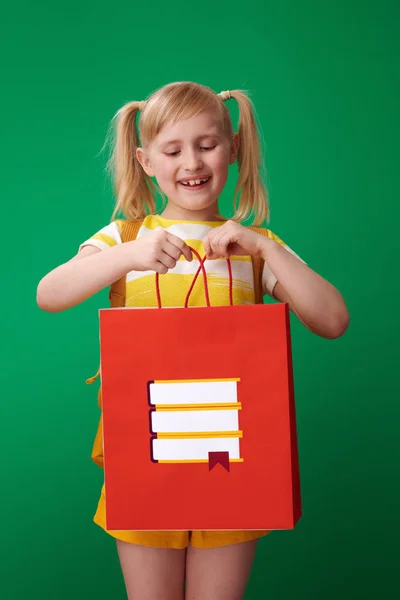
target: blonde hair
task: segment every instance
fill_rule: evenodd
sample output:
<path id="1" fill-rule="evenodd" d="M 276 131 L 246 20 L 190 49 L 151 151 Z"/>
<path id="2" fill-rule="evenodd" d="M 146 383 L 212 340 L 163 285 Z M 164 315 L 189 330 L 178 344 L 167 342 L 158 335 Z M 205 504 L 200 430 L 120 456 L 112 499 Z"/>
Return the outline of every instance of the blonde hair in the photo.
<path id="1" fill-rule="evenodd" d="M 113 178 L 117 200 L 112 219 L 120 212 L 128 219 L 137 220 L 156 212 L 154 196 L 157 189 L 165 201 L 165 196 L 143 169 L 136 157 L 136 151 L 141 142 L 144 147 L 153 141 L 165 124 L 187 119 L 206 110 L 211 110 L 219 120 L 224 132 L 231 138 L 233 134 L 232 122 L 224 102 L 233 97 L 239 105 L 239 128 L 240 145 L 237 158 L 239 174 L 234 196 L 234 206 L 235 214 L 231 219 L 240 222 L 252 216 L 254 224 L 258 225 L 269 218 L 268 195 L 259 171 L 263 166 L 253 104 L 247 94 L 241 90 L 234 90 L 217 94 L 210 88 L 194 82 L 176 82 L 164 86 L 150 95 L 146 101 L 133 101 L 126 104 L 118 111 L 112 120 L 108 138 L 111 142 L 112 152 L 107 167 Z M 138 127 L 135 122 L 139 112 Z M 239 206 L 238 201 L 239 191 L 241 192 Z"/>

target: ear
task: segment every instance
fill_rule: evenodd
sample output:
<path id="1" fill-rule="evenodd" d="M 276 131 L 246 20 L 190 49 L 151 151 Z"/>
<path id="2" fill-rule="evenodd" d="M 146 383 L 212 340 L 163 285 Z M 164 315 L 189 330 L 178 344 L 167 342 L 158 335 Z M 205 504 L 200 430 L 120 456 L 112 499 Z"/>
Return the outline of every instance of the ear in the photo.
<path id="1" fill-rule="evenodd" d="M 236 161 L 239 148 L 240 144 L 240 140 L 239 135 L 238 133 L 234 133 L 232 140 L 230 156 L 229 160 L 229 164 L 232 164 Z"/>
<path id="2" fill-rule="evenodd" d="M 138 147 L 136 151 L 136 157 L 138 161 L 147 175 L 151 177 L 155 176 L 154 175 L 154 170 L 151 163 L 150 159 L 147 153 L 143 148 L 139 147 Z"/>

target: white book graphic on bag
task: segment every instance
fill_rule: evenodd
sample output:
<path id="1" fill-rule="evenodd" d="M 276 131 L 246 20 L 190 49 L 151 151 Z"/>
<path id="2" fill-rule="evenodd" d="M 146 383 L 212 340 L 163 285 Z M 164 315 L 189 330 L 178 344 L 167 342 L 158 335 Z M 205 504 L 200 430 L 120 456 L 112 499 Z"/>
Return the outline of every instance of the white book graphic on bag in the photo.
<path id="1" fill-rule="evenodd" d="M 151 461 L 161 463 L 209 463 L 210 470 L 219 462 L 229 471 L 229 462 L 242 462 L 240 451 L 240 440 L 243 434 L 239 426 L 239 411 L 243 408 L 238 400 L 238 378 L 221 379 L 152 381 L 148 383 L 148 396 L 150 408 Z"/>

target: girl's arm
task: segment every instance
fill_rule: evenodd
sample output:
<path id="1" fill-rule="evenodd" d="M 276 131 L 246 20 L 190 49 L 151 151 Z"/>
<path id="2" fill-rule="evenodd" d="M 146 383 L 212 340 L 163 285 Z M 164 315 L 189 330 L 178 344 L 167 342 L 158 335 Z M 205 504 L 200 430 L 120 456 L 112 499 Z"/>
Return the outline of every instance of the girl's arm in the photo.
<path id="1" fill-rule="evenodd" d="M 272 239 L 263 237 L 260 241 L 261 255 L 268 265 L 278 281 L 274 288 L 273 294 L 275 298 L 283 302 L 288 302 L 290 308 L 307 328 L 314 333 L 328 339 L 334 339 L 343 335 L 349 324 L 349 314 L 342 296 L 338 290 L 330 283 Z"/>
<path id="2" fill-rule="evenodd" d="M 100 250 L 93 246 L 86 246 L 74 257 L 69 261 L 59 266 L 48 274 L 40 281 L 37 291 L 37 303 L 41 309 L 51 312 L 57 312 L 65 310 L 82 302 L 104 288 L 110 285 L 132 270 L 142 271 L 151 270 L 163 274 L 167 273 L 168 269 L 174 268 L 182 253 L 188 261 L 192 261 L 192 254 L 188 246 L 180 238 L 161 230 L 148 237 L 117 245 L 104 250 Z"/>
<path id="3" fill-rule="evenodd" d="M 94 246 L 86 246 L 74 257 L 69 261 L 59 266 L 46 275 L 39 283 L 37 291 L 37 303 L 41 309 L 50 312 L 59 312 L 77 305 L 120 278 L 128 272 L 132 261 L 127 250 L 128 244 L 121 244 L 102 251 Z"/>
<path id="4" fill-rule="evenodd" d="M 339 337 L 346 331 L 349 323 L 349 314 L 342 296 L 338 290 L 304 263 L 271 238 L 265 237 L 232 221 L 228 222 L 209 233 L 205 241 L 205 247 L 207 258 L 212 259 L 234 255 L 257 255 L 262 257 L 278 280 L 273 293 L 278 300 L 288 303 L 291 309 L 305 326 L 314 333 L 325 338 L 332 339 Z"/>

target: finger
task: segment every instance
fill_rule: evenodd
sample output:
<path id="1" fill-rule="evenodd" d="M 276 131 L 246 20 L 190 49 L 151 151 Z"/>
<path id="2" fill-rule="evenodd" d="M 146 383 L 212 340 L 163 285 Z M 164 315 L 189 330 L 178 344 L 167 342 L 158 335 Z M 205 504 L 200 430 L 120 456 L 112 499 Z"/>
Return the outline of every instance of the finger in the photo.
<path id="1" fill-rule="evenodd" d="M 217 250 L 217 240 L 213 239 L 211 240 L 209 240 L 209 250 L 207 254 L 208 257 L 212 259 L 219 258 L 219 253 Z"/>
<path id="2" fill-rule="evenodd" d="M 218 247 L 220 252 L 222 256 L 228 258 L 230 253 L 229 252 L 228 248 L 232 241 L 232 236 L 228 233 L 221 237 L 219 241 Z"/>
<path id="3" fill-rule="evenodd" d="M 158 262 L 159 262 L 169 269 L 173 269 L 176 265 L 177 261 L 172 257 L 168 254 L 165 252 L 163 250 L 157 258 Z"/>
<path id="4" fill-rule="evenodd" d="M 212 252 L 212 248 L 216 246 L 215 245 L 222 234 L 224 233 L 225 229 L 225 225 L 215 228 L 208 232 L 204 242 L 206 252 L 211 254 Z"/>
<path id="5" fill-rule="evenodd" d="M 209 235 L 207 235 L 207 236 L 204 240 L 204 248 L 206 256 L 209 257 L 212 253 L 209 240 Z"/>
<path id="6" fill-rule="evenodd" d="M 162 250 L 176 261 L 178 261 L 182 253 L 181 249 L 176 246 L 168 241 L 166 241 L 163 246 Z"/>
<path id="7" fill-rule="evenodd" d="M 191 262 L 193 259 L 192 253 L 189 247 L 182 239 L 177 236 L 168 233 L 167 236 L 167 241 L 177 247 L 188 261 Z"/>
<path id="8" fill-rule="evenodd" d="M 206 258 L 212 260 L 213 260 L 220 257 L 217 254 L 216 255 L 209 244 L 208 247 L 206 251 Z"/>
<path id="9" fill-rule="evenodd" d="M 226 257 L 228 253 L 227 248 L 230 242 L 230 233 L 226 234 L 220 235 L 210 241 L 211 251 L 212 249 L 213 254 L 219 257 Z"/>
<path id="10" fill-rule="evenodd" d="M 165 274 L 168 272 L 168 268 L 165 265 L 158 261 L 156 261 L 154 265 L 154 269 L 153 270 L 157 273 L 161 274 Z"/>

